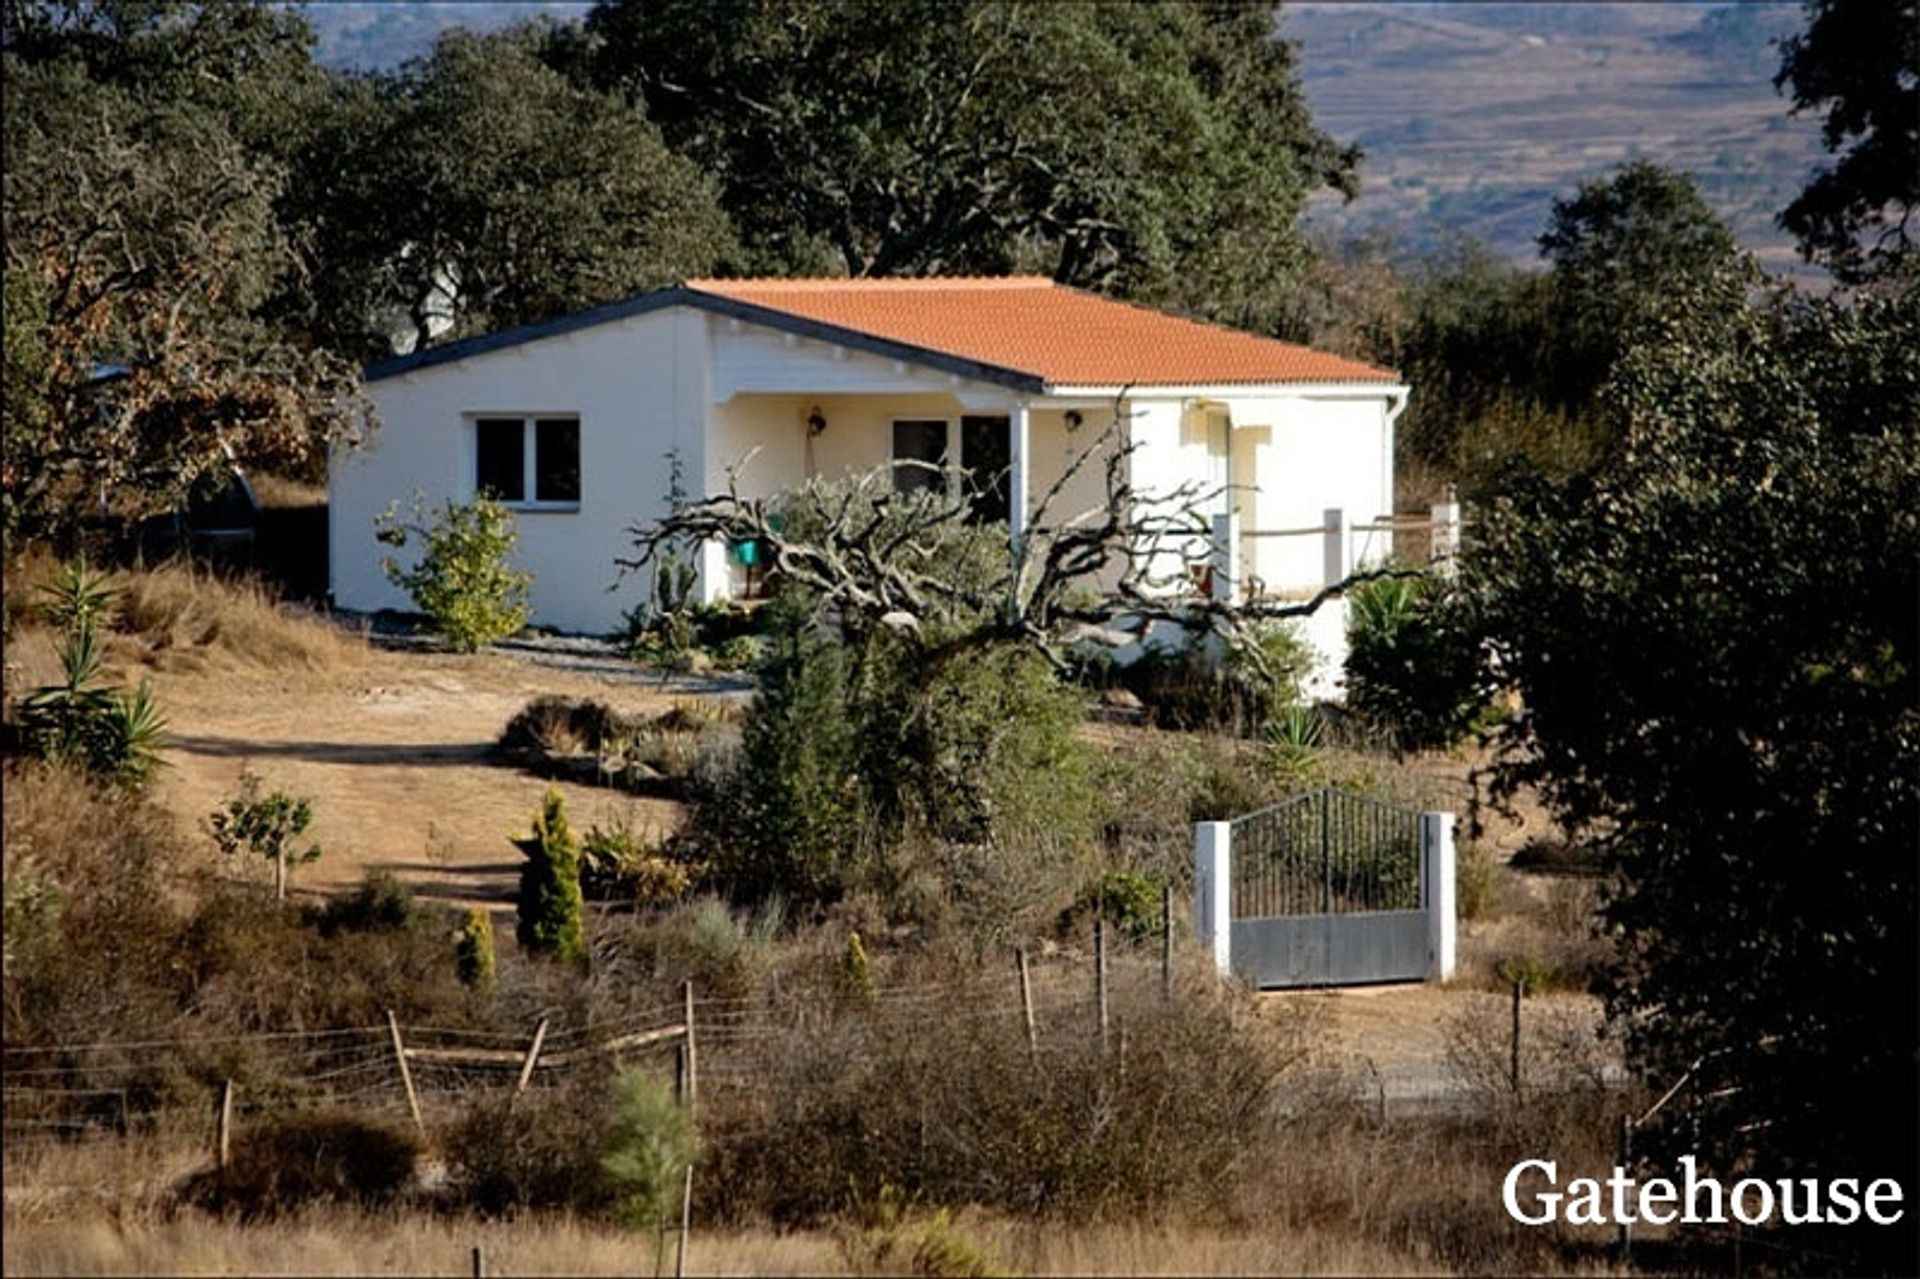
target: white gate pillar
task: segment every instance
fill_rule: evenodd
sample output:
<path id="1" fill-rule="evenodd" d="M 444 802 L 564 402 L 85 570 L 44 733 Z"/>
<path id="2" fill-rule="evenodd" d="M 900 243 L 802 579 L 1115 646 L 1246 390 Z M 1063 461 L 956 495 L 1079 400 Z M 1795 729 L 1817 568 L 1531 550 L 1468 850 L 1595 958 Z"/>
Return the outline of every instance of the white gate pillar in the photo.
<path id="1" fill-rule="evenodd" d="M 1029 517 L 1030 451 L 1030 405 L 1022 402 L 1015 405 L 1009 415 L 1009 446 L 1008 513 L 1010 536 L 1013 552 L 1018 555 L 1025 539 Z"/>
<path id="2" fill-rule="evenodd" d="M 1199 822 L 1194 825 L 1196 934 L 1204 948 L 1209 951 L 1220 974 L 1227 975 L 1231 973 L 1231 823 L 1224 821 Z"/>
<path id="3" fill-rule="evenodd" d="M 1455 972 L 1457 951 L 1456 884 L 1456 861 L 1454 841 L 1454 814 L 1445 812 L 1429 811 L 1420 814 L 1421 849 L 1430 952 L 1429 980 L 1445 981 L 1451 978 Z"/>
<path id="4" fill-rule="evenodd" d="M 1442 574 L 1450 576 L 1455 573 L 1460 538 L 1461 512 L 1459 502 L 1450 500 L 1442 503 L 1433 504 L 1430 509 L 1431 529 L 1430 559 Z"/>

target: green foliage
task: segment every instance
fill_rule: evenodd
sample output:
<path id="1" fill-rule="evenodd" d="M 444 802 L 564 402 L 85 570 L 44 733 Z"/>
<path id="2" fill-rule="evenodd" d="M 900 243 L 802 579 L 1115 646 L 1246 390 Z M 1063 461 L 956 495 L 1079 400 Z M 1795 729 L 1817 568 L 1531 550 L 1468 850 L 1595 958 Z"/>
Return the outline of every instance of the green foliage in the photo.
<path id="1" fill-rule="evenodd" d="M 496 979 L 496 951 L 491 913 L 483 908 L 470 908 L 465 915 L 456 940 L 456 970 L 463 985 L 481 994 L 491 993 Z"/>
<path id="2" fill-rule="evenodd" d="M 1920 313 L 1891 299 L 1763 300 L 1729 309 L 1717 289 L 1676 292 L 1648 339 L 1621 363 L 1608 398 L 1626 442 L 1616 467 L 1568 480 L 1515 472 L 1485 512 L 1462 576 L 1474 620 L 1525 709 L 1505 727 L 1499 779 L 1505 792 L 1531 784 L 1577 837 L 1598 837 L 1614 877 L 1605 917 L 1623 944 L 1622 968 L 1608 998 L 1636 1068 L 1672 1080 L 1703 1053 L 1723 1053 L 1738 1090 L 1701 1105 L 1703 1164 L 1812 1167 L 1842 1163 L 1862 1175 L 1913 1179 L 1916 1079 L 1916 844 L 1920 844 L 1920 651 L 1911 602 L 1920 594 Z M 1869 1269 L 1913 1270 L 1911 1238 L 1838 1239 Z"/>
<path id="3" fill-rule="evenodd" d="M 365 872 L 361 883 L 349 894 L 332 898 L 320 910 L 318 921 L 322 933 L 329 936 L 340 931 L 363 933 L 403 931 L 415 925 L 418 917 L 413 894 L 405 882 L 391 871 L 376 869 Z"/>
<path id="4" fill-rule="evenodd" d="M 684 1171 L 697 1155 L 695 1132 L 687 1111 L 675 1101 L 672 1090 L 651 1073 L 628 1069 L 615 1078 L 616 1097 L 611 1126 L 604 1143 L 601 1165 L 619 1195 L 618 1214 L 631 1227 L 652 1229 L 678 1210 Z"/>
<path id="5" fill-rule="evenodd" d="M 1070 908 L 1062 914 L 1059 926 L 1062 932 L 1080 926 L 1095 915 L 1099 916 L 1108 928 L 1131 940 L 1139 941 L 1159 934 L 1162 924 L 1162 885 L 1149 876 L 1125 869 L 1110 869 L 1085 888 Z"/>
<path id="6" fill-rule="evenodd" d="M 858 932 L 849 932 L 846 946 L 842 956 L 839 976 L 842 993 L 847 998 L 859 1003 L 869 1002 L 873 996 L 873 985 L 869 958 Z"/>
<path id="7" fill-rule="evenodd" d="M 1346 667 L 1348 705 L 1356 712 L 1386 730 L 1401 751 L 1453 746 L 1485 719 L 1490 702 L 1477 638 L 1463 624 L 1458 607 L 1439 578 L 1421 576 L 1378 578 L 1362 585 L 1349 596 L 1349 649 Z"/>
<path id="8" fill-rule="evenodd" d="M 486 34 L 456 28 L 443 33 L 429 55 L 390 72 L 337 80 L 320 129 L 298 159 L 302 184 L 289 195 L 292 212 L 313 237 L 313 293 L 341 349 L 374 358 L 437 341 L 436 318 L 456 338 L 546 319 L 710 272 L 733 254 L 733 235 L 708 178 L 695 163 L 669 149 L 644 111 L 562 77 L 542 60 L 550 35 L 537 23 Z"/>
<path id="9" fill-rule="evenodd" d="M 306 832 L 314 816 L 311 798 L 297 797 L 279 789 L 262 794 L 262 778 L 250 769 L 242 768 L 239 793 L 209 816 L 209 829 L 218 848 L 229 857 L 247 853 L 264 859 L 274 864 L 278 893 L 284 897 L 286 869 L 290 866 L 312 862 L 322 854 L 318 843 L 296 850 L 292 843 Z"/>
<path id="10" fill-rule="evenodd" d="M 1179 729 L 1223 729 L 1237 733 L 1257 733 L 1302 702 L 1301 680 L 1312 670 L 1313 652 L 1290 622 L 1254 622 L 1229 635 L 1217 652 L 1195 644 L 1177 647 L 1154 645 L 1144 656 L 1118 673 L 1124 685 L 1141 699 L 1156 722 Z"/>
<path id="11" fill-rule="evenodd" d="M 1293 227 L 1309 193 L 1323 185 L 1351 193 L 1358 156 L 1313 127 L 1298 81 L 1293 45 L 1275 38 L 1276 6 L 946 4 L 828 5 L 798 9 L 768 0 L 728 6 L 615 2 L 596 5 L 571 65 L 589 81 L 642 102 L 669 142 L 718 180 L 722 202 L 742 232 L 751 268 L 782 273 L 882 276 L 1040 269 L 1063 281 L 1202 312 L 1216 319 L 1267 328 L 1284 309 L 1305 254 Z"/>
<path id="12" fill-rule="evenodd" d="M 88 570 L 84 558 L 67 563 L 54 581 L 43 588 L 48 618 L 61 629 L 59 653 L 63 675 L 61 683 L 35 688 L 19 701 L 21 736 L 30 749 L 47 759 L 75 764 L 124 788 L 140 790 L 164 764 L 159 754 L 167 725 L 145 679 L 132 692 L 105 682 L 100 627 L 117 606 L 119 592 L 104 575 Z"/>
<path id="13" fill-rule="evenodd" d="M 673 859 L 659 841 L 646 839 L 623 821 L 609 827 L 591 826 L 582 843 L 580 871 L 582 895 L 589 901 L 626 901 L 643 907 L 663 905 L 684 896 L 694 877 L 688 867 Z"/>
<path id="14" fill-rule="evenodd" d="M 579 848 L 565 816 L 563 798 L 557 789 L 549 788 L 533 820 L 531 838 L 514 843 L 526 859 L 521 875 L 517 901 L 517 937 L 526 953 L 549 956 L 561 962 L 575 962 L 585 957 Z"/>
<path id="15" fill-rule="evenodd" d="M 1085 754 L 1073 736 L 1080 706 L 1039 655 L 1003 646 L 962 653 L 937 666 L 924 665 L 912 644 L 879 634 L 858 655 L 814 625 L 803 601 L 791 596 L 770 606 L 771 649 L 743 727 L 740 751 L 698 780 L 689 836 L 720 887 L 752 901 L 773 893 L 806 907 L 831 903 L 859 886 L 889 891 L 897 868 L 895 855 L 912 834 L 973 845 L 1026 842 L 1030 848 L 1081 837 L 1090 830 L 1093 799 L 1086 785 Z"/>
<path id="16" fill-rule="evenodd" d="M 404 567 L 392 556 L 383 559 L 382 568 L 390 580 L 408 593 L 439 634 L 457 649 L 470 652 L 519 631 L 527 621 L 527 590 L 532 578 L 509 563 L 518 538 L 510 510 L 484 494 L 465 504 L 448 499 L 430 525 L 417 498 L 411 520 L 402 521 L 395 506 L 377 520 L 377 536 L 382 543 L 400 549 L 416 538 L 422 549 L 412 564 Z"/>
<path id="17" fill-rule="evenodd" d="M 1827 262 L 1844 281 L 1912 278 L 1914 238 L 1907 228 L 1920 198 L 1920 135 L 1913 123 L 1920 113 L 1920 15 L 1912 0 L 1806 0 L 1807 27 L 1783 43 L 1775 87 L 1790 89 L 1794 112 L 1823 111 L 1822 141 L 1835 162 L 1815 174 L 1800 195 L 1780 215 L 1781 224 L 1798 238 L 1806 256 Z"/>

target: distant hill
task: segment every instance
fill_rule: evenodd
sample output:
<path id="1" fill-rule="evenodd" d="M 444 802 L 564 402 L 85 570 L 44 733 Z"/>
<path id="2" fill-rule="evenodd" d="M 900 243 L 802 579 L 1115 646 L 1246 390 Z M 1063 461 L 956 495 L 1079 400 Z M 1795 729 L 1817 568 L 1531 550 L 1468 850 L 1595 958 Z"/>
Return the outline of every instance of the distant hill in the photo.
<path id="1" fill-rule="evenodd" d="M 1282 32 L 1301 44 L 1303 80 L 1317 121 L 1340 139 L 1365 147 L 1361 197 L 1348 206 L 1330 197 L 1314 202 L 1313 222 L 1340 232 L 1386 230 L 1409 249 L 1421 251 L 1460 233 L 1480 238 L 1514 261 L 1533 261 L 1552 198 L 1569 193 L 1579 180 L 1638 156 L 1695 174 L 1708 198 L 1770 269 L 1814 278 L 1773 220 L 1823 156 L 1814 119 L 1792 119 L 1771 81 L 1779 60 L 1772 41 L 1800 27 L 1798 4 L 1356 4 L 1302 0 L 1283 11 Z"/>
<path id="2" fill-rule="evenodd" d="M 1283 10 L 1282 32 L 1301 43 L 1303 80 L 1317 120 L 1337 137 L 1365 147 L 1362 196 L 1350 206 L 1330 197 L 1315 201 L 1311 221 L 1338 233 L 1385 229 L 1411 251 L 1430 249 L 1459 233 L 1481 238 L 1513 261 L 1531 261 L 1552 199 L 1617 162 L 1640 156 L 1696 174 L 1708 198 L 1770 269 L 1814 277 L 1773 221 L 1822 157 L 1815 120 L 1789 118 L 1770 81 L 1778 63 L 1772 41 L 1799 28 L 1798 3 L 1344 3 L 1298 0 Z M 309 6 L 323 61 L 338 67 L 387 68 L 428 51 L 439 31 L 457 25 L 490 31 L 543 13 L 562 21 L 583 17 L 589 4 L 498 0 L 490 3 L 328 2 Z"/>

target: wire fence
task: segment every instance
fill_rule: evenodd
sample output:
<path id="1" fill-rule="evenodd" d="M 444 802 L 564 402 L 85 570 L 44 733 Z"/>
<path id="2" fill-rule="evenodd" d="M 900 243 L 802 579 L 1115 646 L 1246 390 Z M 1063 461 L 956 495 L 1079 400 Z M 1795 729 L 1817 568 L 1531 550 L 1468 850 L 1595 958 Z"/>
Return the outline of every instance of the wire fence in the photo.
<path id="1" fill-rule="evenodd" d="M 881 988 L 726 996 L 693 993 L 589 1025 L 559 1025 L 557 1015 L 517 1032 L 398 1022 L 307 1030 L 2 1047 L 4 1134 L 9 1141 L 112 1139 L 138 1132 L 206 1130 L 214 1113 L 224 1108 L 236 1124 L 273 1114 L 336 1108 L 425 1124 L 451 1117 L 470 1104 L 505 1092 L 561 1086 L 580 1071 L 639 1065 L 670 1073 L 685 1094 L 724 1099 L 731 1090 L 758 1089 L 780 1074 L 790 1045 L 831 1028 L 837 1051 L 850 1066 L 880 1058 L 877 1035 L 977 1028 L 1027 1035 L 1035 1061 L 1082 1048 L 1106 1026 L 1111 1008 L 1169 995 L 1171 950 L 1156 964 L 1144 946 L 1110 957 L 1103 942 L 1092 956 L 1062 956 L 941 981 Z"/>

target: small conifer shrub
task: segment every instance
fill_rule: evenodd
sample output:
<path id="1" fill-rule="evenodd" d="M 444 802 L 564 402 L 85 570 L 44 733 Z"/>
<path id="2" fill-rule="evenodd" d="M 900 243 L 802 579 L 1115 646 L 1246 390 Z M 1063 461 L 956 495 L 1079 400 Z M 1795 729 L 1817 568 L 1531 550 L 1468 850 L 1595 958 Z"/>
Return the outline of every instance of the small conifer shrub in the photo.
<path id="1" fill-rule="evenodd" d="M 529 954 L 547 955 L 564 962 L 576 961 L 584 955 L 579 846 L 565 815 L 563 798 L 557 789 L 549 788 L 533 821 L 530 839 L 514 842 L 527 860 L 522 869 L 518 898 L 517 939 Z"/>
<path id="2" fill-rule="evenodd" d="M 459 978 L 468 988 L 483 994 L 491 991 L 495 980 L 495 945 L 490 913 L 480 908 L 468 909 L 456 941 L 456 965 Z"/>

